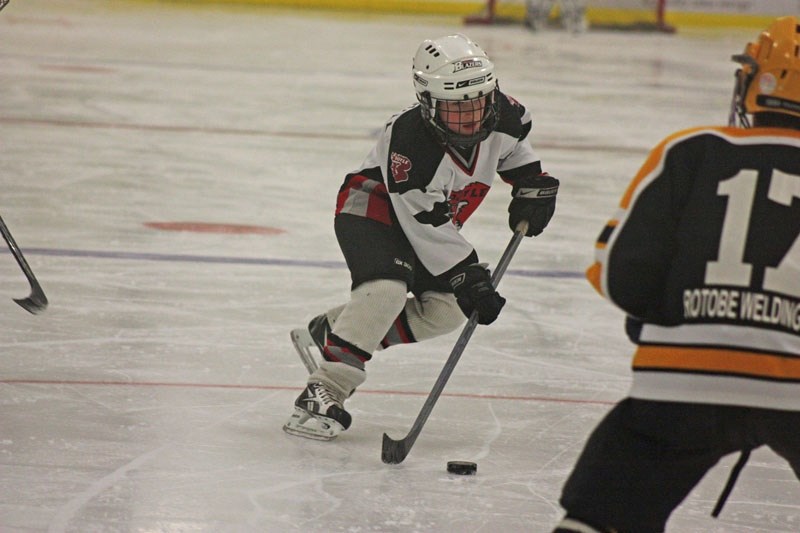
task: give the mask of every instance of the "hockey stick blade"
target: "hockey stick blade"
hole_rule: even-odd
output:
[[[32,314],[37,314],[43,312],[47,307],[48,301],[42,289],[10,232],[2,218],[0,216],[0,232],[7,243],[12,253],[27,279],[31,288],[31,292],[28,297],[13,300],[24,309]]]
[[[445,386],[468,342],[477,326],[477,313],[473,312],[466,324],[443,368],[414,423],[408,434],[402,440],[394,440],[385,433],[383,436],[381,457],[383,462],[387,464],[400,464],[407,456],[420,433],[426,421]],[[517,227],[513,236],[497,265],[491,279],[493,286],[497,287],[521,241],[526,232],[528,226],[526,222],[521,222]]]
[[[43,292],[40,290],[37,295],[35,290],[29,297],[22,299],[14,299],[14,301],[24,309],[32,314],[38,314],[46,310],[48,303],[47,299]]]
[[[382,451],[382,462],[386,464],[400,464],[408,454],[411,446],[413,442],[409,443],[407,439],[403,439],[398,441],[393,439],[385,433],[383,434]]]
[[[304,365],[307,369],[308,373],[311,374],[319,367],[311,351],[311,347],[316,345],[315,344],[308,330],[304,328],[301,328],[290,331],[290,337],[294,347]]]

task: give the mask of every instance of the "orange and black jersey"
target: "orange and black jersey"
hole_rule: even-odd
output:
[[[593,286],[629,315],[643,322],[633,363],[634,377],[631,396],[645,399],[741,405],[800,411],[800,131],[772,128],[745,129],[716,127],[686,130],[666,138],[651,153],[622,198],[618,212],[601,233],[596,244],[596,261],[586,273]]]

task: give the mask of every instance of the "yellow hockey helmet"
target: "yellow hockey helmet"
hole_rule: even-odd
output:
[[[731,126],[737,115],[742,126],[749,127],[749,121],[745,115],[764,112],[785,114],[800,118],[800,20],[792,15],[776,19],[760,36],[757,41],[748,43],[743,53],[732,56],[733,60],[743,65],[737,72],[731,112]]]

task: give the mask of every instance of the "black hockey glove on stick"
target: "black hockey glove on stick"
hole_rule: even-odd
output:
[[[0,232],[7,243],[11,251],[22,270],[28,280],[31,287],[31,293],[27,298],[21,299],[15,299],[13,300],[26,310],[33,314],[36,314],[45,310],[48,304],[48,301],[42,289],[13,238],[11,234],[1,217],[0,218]]]
[[[528,237],[541,234],[554,214],[557,194],[559,186],[559,180],[551,176],[544,174],[536,176],[530,176],[518,179],[513,185],[512,194],[512,199],[508,207],[510,228],[515,231],[521,221],[528,221],[528,229],[524,235]]]
[[[399,464],[404,460],[416,440],[455,367],[478,323],[477,312],[473,312],[467,322],[443,368],[414,423],[406,437],[400,440],[393,440],[385,433],[383,434],[382,451],[382,462],[389,464]],[[519,226],[500,259],[491,279],[492,286],[496,288],[507,268],[521,241],[528,229],[527,224],[524,220]]]
[[[469,318],[473,312],[477,312],[477,322],[481,325],[488,325],[495,321],[506,301],[503,297],[497,293],[492,283],[488,270],[484,264],[474,264],[468,266],[464,271],[453,277],[450,281],[459,306],[463,313]]]

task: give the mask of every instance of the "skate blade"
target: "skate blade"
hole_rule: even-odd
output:
[[[316,348],[316,344],[307,329],[301,328],[290,331],[290,338],[301,360],[308,370],[309,374],[311,374],[319,367],[311,349]]]
[[[332,440],[338,436],[344,429],[340,423],[326,417],[316,417],[299,408],[295,407],[295,411],[283,427],[283,430],[288,434],[315,440],[326,441]]]

